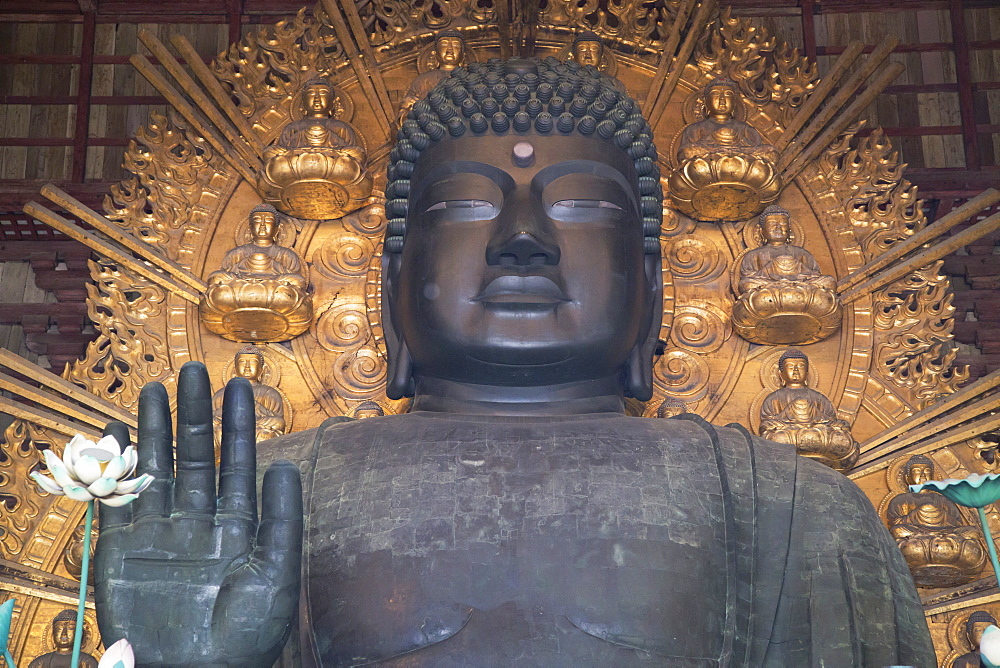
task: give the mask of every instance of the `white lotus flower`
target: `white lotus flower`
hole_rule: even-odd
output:
[[[112,436],[105,436],[95,443],[78,434],[67,443],[62,459],[49,449],[42,451],[53,479],[33,471],[30,475],[44,491],[57,495],[65,495],[75,500],[87,502],[96,499],[108,506],[123,506],[135,499],[153,480],[153,476],[147,474],[131,479],[126,479],[134,473],[137,463],[137,456],[133,446],[128,446],[123,453],[117,440]]]
[[[110,646],[101,658],[98,664],[98,668],[134,668],[135,664],[133,649],[129,642],[125,639],[121,639]]]
[[[979,648],[982,663],[989,668],[995,668],[1000,665],[1000,628],[991,624],[984,631],[981,637]]]

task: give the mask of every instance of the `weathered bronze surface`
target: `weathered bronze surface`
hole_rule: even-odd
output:
[[[410,400],[386,397],[387,354],[380,310],[382,240],[387,224],[382,197],[390,124],[379,110],[387,96],[396,104],[416,77],[421,53],[444,29],[459,28],[466,58],[480,62],[525,48],[527,33],[513,23],[525,18],[505,5],[433,1],[419,6],[388,0],[361,6],[359,18],[316,10],[244,32],[246,36],[209,65],[224,91],[220,111],[239,120],[240,133],[256,147],[272,146],[287,125],[299,120],[302,87],[317,76],[335,82],[341,121],[350,122],[369,142],[375,195],[354,212],[335,220],[281,222],[277,241],[296,252],[314,285],[315,325],[286,345],[263,345],[275,387],[287,398],[286,425],[292,433],[316,427],[329,417],[378,413],[365,403],[374,400],[385,414],[407,412]],[[816,66],[790,48],[767,22],[672,1],[653,9],[632,0],[603,7],[560,0],[542,7],[532,37],[536,55],[571,53],[574,35],[592,29],[602,38],[602,63],[613,58],[620,81],[647,109],[643,94],[664,91],[653,129],[655,143],[665,150],[685,126],[701,120],[698,93],[715,77],[728,76],[739,88],[746,121],[790,160],[804,145],[781,128],[803,126],[828,97],[832,107],[842,107],[847,97],[818,81]],[[947,282],[934,263],[880,289],[863,294],[845,308],[842,328],[807,348],[814,375],[809,385],[831,399],[838,416],[868,448],[917,447],[933,455],[942,477],[987,470],[962,430],[952,441],[932,436],[967,421],[971,408],[954,408],[917,423],[899,438],[878,441],[878,435],[951,394],[966,376],[951,348],[952,310]],[[664,401],[720,425],[735,422],[759,429],[760,406],[780,384],[775,365],[780,352],[733,335],[731,274],[736,256],[763,243],[752,223],[700,223],[665,206],[661,233],[664,353],[653,365],[653,397],[646,403],[628,397],[628,414],[655,417]],[[127,179],[114,188],[104,208],[113,228],[202,280],[221,267],[226,252],[248,241],[246,213],[262,200],[249,176],[261,165],[242,151],[205,140],[212,127],[171,110],[151,117],[126,152]],[[205,361],[214,379],[224,380],[240,346],[202,328],[197,311],[176,291],[143,277],[139,261],[108,262],[100,253],[92,265],[91,318],[101,335],[83,360],[66,370],[67,397],[104,412],[101,401],[119,411],[136,412],[140,388],[157,379],[173,394],[181,366],[190,359]],[[824,274],[842,279],[921,231],[926,224],[915,189],[905,178],[896,150],[879,130],[859,139],[853,125],[810,154],[803,171],[788,179],[779,203],[791,212],[792,242],[809,250]],[[8,431],[0,463],[0,557],[19,567],[68,578],[62,558],[83,511],[64,499],[40,496],[25,476],[39,462],[38,448],[62,449],[68,427],[12,401],[6,409],[20,418]],[[71,604],[31,581],[17,591],[12,647],[20,665],[52,648],[43,646],[54,614]],[[981,579],[957,588],[931,591],[926,604],[939,661],[963,643],[951,638],[950,625],[962,625],[970,610],[994,607]],[[850,473],[873,502],[901,491],[883,477],[886,464],[878,460]],[[95,630],[84,650],[99,654],[92,609],[86,621]],[[1000,527],[1000,515],[987,508],[995,533]]]
[[[263,342],[288,340],[304,332],[312,322],[313,313],[311,291],[305,268],[295,251],[278,244],[275,238],[278,231],[276,211],[269,205],[255,207],[250,213],[251,242],[229,250],[223,259],[221,268],[208,276],[206,294],[199,307],[202,322],[211,331],[229,340]]]
[[[391,398],[413,395],[412,413],[354,421],[331,419],[318,429],[263,442],[261,461],[287,456],[307,474],[300,492],[296,466],[274,461],[264,478],[259,526],[253,508],[253,407],[249,384],[237,379],[226,388],[218,502],[205,406],[209,388],[204,367],[192,363],[181,370],[175,477],[165,390],[155,383],[141,390],[141,461],[161,480],[128,510],[105,512],[96,557],[96,598],[103,635],[132,638],[142,662],[268,665],[289,636],[303,550],[306,563],[301,631],[286,651],[290,660],[329,666],[379,662],[400,665],[474,664],[607,665],[644,663],[783,665],[851,663],[857,647],[876,664],[926,664],[932,651],[921,610],[901,557],[867,501],[848,479],[738,428],[715,428],[696,416],[644,421],[624,416],[624,396],[648,401],[653,393],[652,364],[661,324],[660,194],[651,134],[635,103],[595,70],[548,60],[512,60],[458,71],[412,110],[390,159],[382,294]],[[488,89],[529,92],[489,121],[478,111],[461,120],[455,103]],[[168,614],[192,598],[214,601],[185,618]],[[517,109],[549,96],[534,122]],[[139,611],[139,602],[155,592],[162,608]],[[303,494],[309,509],[306,546],[301,545]],[[592,112],[609,109],[609,120],[596,123]],[[862,613],[868,622],[858,631],[849,622]],[[530,124],[511,136],[508,128],[526,118]]]
[[[842,309],[836,293],[836,278],[822,273],[813,255],[800,246],[790,243],[790,223],[788,211],[772,205],[762,213],[758,225],[764,245],[745,252],[734,265],[734,291],[738,297],[732,308],[732,319],[735,332],[752,343],[776,345],[802,345],[816,342],[828,337],[841,325]]]

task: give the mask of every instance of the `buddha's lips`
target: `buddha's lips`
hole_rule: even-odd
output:
[[[524,276],[514,275],[504,275],[494,279],[472,299],[477,302],[519,302],[550,303],[567,302],[571,300],[556,283],[547,277],[535,275]]]

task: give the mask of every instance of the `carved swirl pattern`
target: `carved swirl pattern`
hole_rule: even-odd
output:
[[[315,326],[317,339],[322,347],[330,352],[344,353],[357,346],[366,342],[371,336],[364,303],[359,301],[351,301],[333,305],[319,316]]]
[[[367,399],[385,384],[387,368],[384,361],[373,348],[366,346],[340,356],[333,368],[334,379],[340,395],[350,399]]]
[[[341,236],[333,235],[314,256],[314,267],[320,272],[332,278],[362,276],[367,272],[370,260],[376,246],[368,237],[352,234],[346,234]]]
[[[675,310],[671,332],[671,341],[678,347],[697,353],[711,353],[717,351],[732,335],[732,328],[730,320],[724,311],[714,304],[699,300],[693,300],[681,305]]]
[[[381,237],[387,223],[381,198],[381,193],[374,191],[373,195],[378,198],[380,203],[367,206],[343,217],[341,221],[347,228],[352,229],[368,237]]]
[[[678,280],[689,281],[707,281],[716,278],[725,268],[722,256],[717,247],[708,239],[698,234],[690,234],[670,242],[667,248],[669,265],[672,272]]]
[[[689,234],[696,229],[696,223],[688,217],[683,215],[666,205],[670,200],[665,198],[663,210],[663,220],[661,226],[661,237],[669,239]],[[665,178],[661,179],[665,191],[668,190]]]
[[[682,350],[670,350],[660,357],[654,366],[654,384],[664,391],[665,396],[682,399],[687,402],[693,402],[703,397],[707,391],[709,376],[709,369],[707,364],[701,357]]]

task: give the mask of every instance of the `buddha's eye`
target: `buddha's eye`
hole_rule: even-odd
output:
[[[493,217],[497,208],[490,202],[482,200],[448,200],[435,203],[427,208],[425,212],[447,209],[484,209],[483,213],[489,213],[488,217]]]
[[[604,200],[572,199],[556,201],[552,206],[555,208],[570,208],[593,209],[604,209],[623,210],[620,206],[612,202]]]

